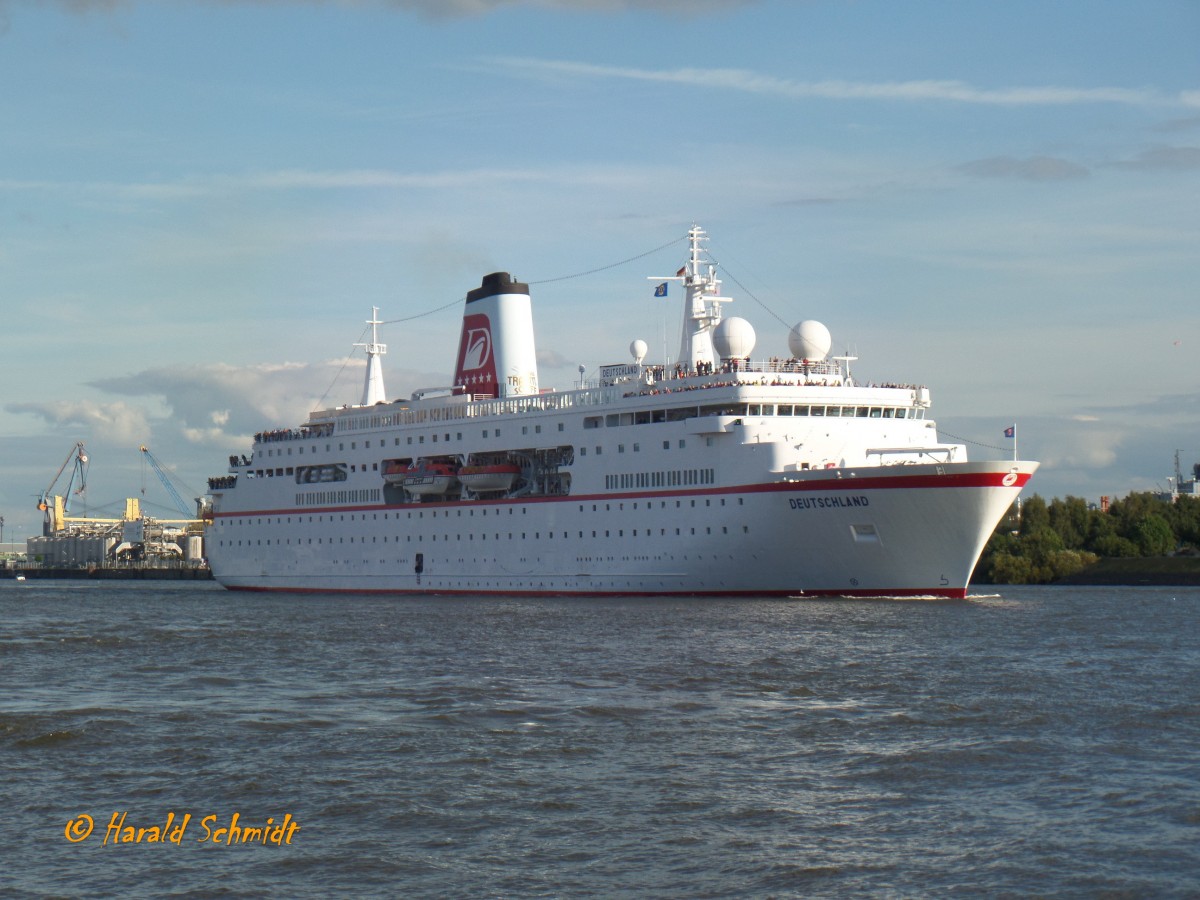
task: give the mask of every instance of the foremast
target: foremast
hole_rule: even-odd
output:
[[[372,318],[365,323],[371,326],[371,341],[367,343],[357,343],[353,346],[364,346],[367,356],[367,365],[361,402],[361,406],[372,406],[378,403],[387,402],[380,357],[387,353],[387,345],[378,342],[377,329],[378,325],[383,324],[378,318],[378,307],[372,307]]]

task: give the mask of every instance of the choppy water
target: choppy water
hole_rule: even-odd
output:
[[[961,602],[924,601],[349,599],[229,594],[211,585],[0,582],[0,894],[7,896],[418,896],[439,897],[1048,896],[1182,897],[1200,895],[1200,590],[1003,588],[1002,595]],[[124,811],[127,829],[190,821],[177,842],[118,842],[109,821]],[[235,812],[240,826],[264,827],[267,842],[229,845],[226,828]],[[288,842],[271,828],[298,822]]]

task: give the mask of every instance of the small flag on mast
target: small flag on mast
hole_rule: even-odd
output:
[[[1011,438],[1015,439],[1016,429],[1016,425],[1014,424],[1004,429],[1004,436],[1007,438]]]
[[[686,271],[686,266],[681,268],[676,272],[676,277],[681,277],[685,275]]]
[[[655,287],[654,297],[666,297],[668,294],[668,282],[664,282]]]

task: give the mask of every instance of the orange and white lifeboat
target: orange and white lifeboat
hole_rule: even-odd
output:
[[[515,480],[520,473],[520,467],[514,464],[506,463],[496,464],[463,466],[458,472],[458,477],[464,486],[475,492],[502,491],[510,489]]]
[[[444,494],[457,483],[457,469],[454,465],[421,459],[413,463],[405,469],[402,481],[403,487],[411,494],[420,496]]]
[[[402,484],[407,473],[409,466],[402,462],[397,460],[386,460],[383,464],[382,474],[385,481],[390,484]]]

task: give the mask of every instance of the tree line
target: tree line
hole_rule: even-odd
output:
[[[1181,496],[1173,503],[1165,502],[1153,493],[1135,493],[1111,503],[1106,511],[1091,506],[1083,499],[1070,496],[1048,502],[1036,494],[1021,502],[1019,516],[1014,512],[1002,520],[986,546],[975,572],[975,582],[998,584],[1046,584],[1077,572],[1105,557],[1163,557],[1178,552],[1196,552],[1200,545],[1200,498]]]

